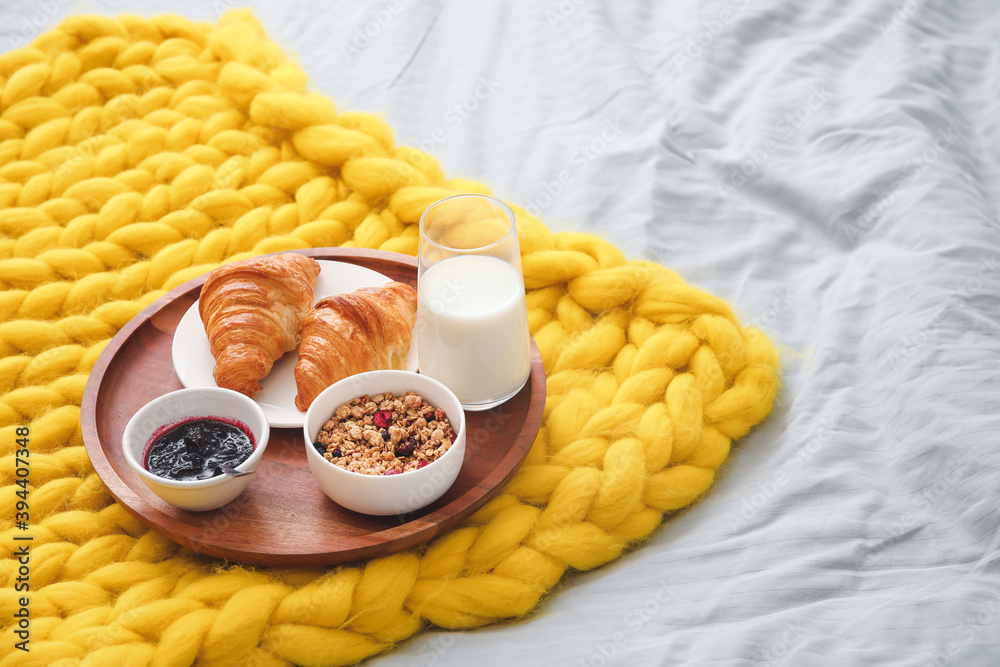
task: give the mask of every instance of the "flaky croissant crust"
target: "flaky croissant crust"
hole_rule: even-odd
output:
[[[286,253],[248,259],[221,266],[210,273],[202,289],[199,301],[199,311],[216,362],[213,375],[218,386],[235,390],[252,398],[261,388],[259,381],[266,376],[277,359],[298,345],[301,323],[311,308],[315,283],[321,268],[316,260],[297,253]]]
[[[347,294],[341,294],[321,299],[302,323],[302,338],[294,374],[298,391],[295,401],[298,410],[306,410],[318,394],[337,381],[354,374],[371,370],[405,368],[416,313],[417,293],[411,286],[397,282],[391,282],[379,287],[366,287]]]

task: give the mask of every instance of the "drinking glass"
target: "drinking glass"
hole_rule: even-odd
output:
[[[530,343],[524,286],[514,214],[506,204],[489,196],[474,194],[461,194],[445,198],[431,205],[421,216],[419,227],[417,335],[419,371],[441,382],[454,392],[465,410],[485,410],[501,404],[516,394],[526,384],[530,371]]]

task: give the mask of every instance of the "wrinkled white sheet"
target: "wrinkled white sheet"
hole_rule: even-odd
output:
[[[553,228],[594,231],[635,257],[656,259],[734,304],[745,319],[765,329],[782,351],[785,383],[772,416],[737,447],[710,494],[697,505],[669,519],[648,543],[598,571],[571,576],[526,620],[471,632],[427,632],[371,663],[377,665],[825,664],[994,665],[1000,652],[1000,565],[998,561],[1000,305],[1000,236],[997,217],[1000,133],[1000,6],[993,0],[729,0],[623,3],[565,0],[472,3],[403,1],[369,2],[252,2],[273,39],[297,56],[315,88],[346,108],[382,112],[401,141],[435,152],[448,174],[483,179],[502,197],[533,207]],[[209,21],[233,1],[51,0],[0,6],[1,48],[71,12],[176,12]]]

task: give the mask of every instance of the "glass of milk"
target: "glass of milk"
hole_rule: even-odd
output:
[[[522,271],[514,214],[506,204],[491,197],[475,194],[462,194],[445,198],[431,205],[421,217],[418,262],[417,342],[420,372],[441,382],[455,393],[466,410],[484,410],[497,406],[515,395],[526,383],[530,370],[530,342]]]

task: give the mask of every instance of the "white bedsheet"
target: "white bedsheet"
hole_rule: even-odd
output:
[[[1000,565],[998,561],[1000,305],[1000,237],[997,214],[1000,143],[1000,6],[993,0],[729,0],[628,3],[552,0],[501,3],[260,1],[251,3],[274,40],[296,55],[315,88],[345,108],[383,112],[400,140],[436,153],[447,173],[485,180],[501,197],[530,206],[553,228],[596,231],[635,257],[654,258],[735,305],[742,317],[764,329],[782,350],[784,386],[772,415],[734,450],[710,495],[668,520],[649,542],[599,570],[569,577],[528,619],[471,632],[428,632],[370,663],[382,667],[413,665],[789,664],[993,665],[1000,654]],[[0,6],[1,49],[72,12],[151,14],[170,11],[209,21],[233,1],[51,0]]]

